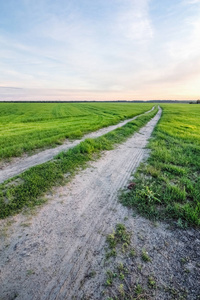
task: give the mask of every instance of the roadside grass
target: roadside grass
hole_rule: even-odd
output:
[[[133,189],[128,192],[124,191],[120,197],[120,201],[126,206],[131,207],[144,216],[156,220],[175,220],[177,225],[182,228],[189,226],[200,226],[200,106],[196,105],[177,104],[179,105],[162,104],[163,114],[154,131],[152,139],[150,140],[149,147],[152,153],[146,163],[141,164],[134,176],[134,180]]]
[[[4,218],[10,215],[17,213],[25,207],[30,207],[41,204],[45,201],[41,199],[42,195],[54,186],[58,186],[66,182],[65,174],[73,175],[77,169],[85,167],[90,160],[94,159],[96,155],[100,155],[101,150],[109,150],[113,149],[114,145],[124,142],[131,135],[142,127],[159,111],[156,107],[154,110],[147,114],[142,115],[135,120],[101,137],[94,139],[87,139],[75,147],[66,152],[62,152],[51,161],[31,168],[20,175],[6,181],[2,184],[0,184],[0,218]]]
[[[0,103],[0,160],[16,156],[47,147],[54,147],[59,144],[63,143],[65,139],[75,139],[80,138],[85,134],[110,125],[116,124],[120,121],[137,115],[143,113],[151,108],[154,104],[114,103]]]

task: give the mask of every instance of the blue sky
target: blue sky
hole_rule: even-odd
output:
[[[140,99],[144,100],[153,99],[200,99],[200,0],[171,0],[167,1],[149,0],[59,0],[0,0],[0,100],[117,100],[124,99],[129,100]]]

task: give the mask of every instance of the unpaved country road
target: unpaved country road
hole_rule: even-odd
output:
[[[173,262],[177,262],[177,250],[180,259],[182,255],[188,255],[199,246],[195,231],[188,231],[189,239],[185,247],[184,240],[167,230],[165,226],[161,224],[156,228],[148,221],[140,217],[132,218],[132,212],[118,203],[117,196],[118,190],[126,185],[132,172],[134,172],[141,161],[147,157],[148,152],[145,148],[153,130],[161,114],[160,108],[158,114],[145,126],[137,133],[123,144],[113,150],[105,152],[99,160],[91,163],[89,167],[76,175],[72,181],[65,186],[54,189],[53,194],[48,196],[49,202],[42,207],[38,208],[36,214],[26,216],[21,214],[6,220],[1,220],[0,225],[2,232],[1,237],[0,260],[0,299],[36,300],[107,299],[102,293],[105,280],[105,246],[106,234],[111,233],[116,223],[126,223],[127,228],[132,232],[132,241],[135,245],[136,250],[143,246],[150,251],[153,263],[144,268],[144,272],[155,272],[159,282],[164,283],[169,280],[182,280],[177,272],[178,268]],[[186,274],[192,289],[196,289],[197,283],[192,276],[196,275],[196,266],[191,260],[190,265],[191,273]],[[158,289],[154,299],[169,299],[160,294]],[[87,275],[92,271],[96,271],[95,276],[91,278]],[[184,232],[183,237],[188,235]],[[142,235],[143,239],[137,238]],[[198,299],[191,297],[187,299]],[[128,220],[124,220],[128,215]]]
[[[27,157],[26,155],[18,158],[14,158],[11,162],[7,163],[3,162],[4,163],[0,163],[0,183],[4,182],[4,181],[17,175],[32,167],[46,162],[50,160],[55,156],[61,152],[69,149],[72,148],[77,145],[82,141],[83,141],[88,138],[96,138],[101,136],[115,129],[123,126],[127,123],[137,118],[142,115],[138,115],[134,117],[121,122],[116,125],[109,126],[105,128],[103,128],[95,132],[90,133],[85,135],[82,139],[78,140],[72,141],[67,140],[65,143],[60,146],[42,151],[34,155],[30,156]],[[155,107],[152,108],[152,109],[144,113],[146,113],[152,111]]]

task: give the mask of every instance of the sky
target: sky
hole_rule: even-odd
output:
[[[154,100],[167,99],[185,100],[200,99],[200,0],[75,0],[0,0],[0,100],[126,100]]]

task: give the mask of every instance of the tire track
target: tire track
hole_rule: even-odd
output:
[[[101,248],[101,244],[105,242],[105,238],[101,237],[100,239],[96,239],[94,232],[100,231],[104,232],[107,226],[107,222],[104,221],[100,227],[98,225],[100,220],[108,219],[112,217],[111,223],[113,223],[115,216],[110,208],[114,208],[119,204],[116,202],[117,190],[123,187],[130,177],[131,172],[137,168],[143,157],[144,148],[146,145],[146,135],[145,137],[146,130],[146,126],[151,127],[152,122],[156,120],[155,119],[150,121],[144,128],[139,131],[139,133],[134,136],[137,139],[140,134],[144,135],[142,144],[140,139],[140,145],[135,145],[134,149],[137,149],[129,162],[125,165],[126,174],[122,178],[119,175],[111,191],[111,196],[109,197],[108,204],[102,209],[101,213],[95,216],[95,226],[93,225],[93,231],[90,230],[92,224],[89,224],[88,229],[88,237],[85,241],[85,245],[82,246],[83,250],[82,255],[78,257],[73,263],[73,268],[71,272],[67,275],[67,279],[62,286],[60,290],[58,295],[54,298],[52,294],[49,294],[46,299],[65,299],[66,296],[68,300],[78,288],[87,268],[88,259],[86,259],[87,249],[92,247],[92,245],[96,244],[95,247],[96,249]],[[117,170],[121,169],[124,164],[124,161],[114,168],[118,169]],[[68,291],[67,286],[71,288],[71,292]],[[104,167],[107,168],[107,165]],[[91,210],[94,211],[94,208]],[[130,148],[131,150],[134,148]],[[105,172],[103,169],[103,173]],[[56,288],[58,289],[58,285]]]
[[[143,157],[142,152],[143,151],[139,151],[136,162],[133,158],[128,167],[126,177],[124,177],[122,181],[120,176],[119,176],[115,186],[113,189],[112,193],[108,200],[108,203],[101,212],[95,219],[95,225],[93,221],[88,228],[88,236],[86,241],[84,245],[82,245],[83,250],[82,255],[78,257],[73,263],[73,268],[69,274],[67,275],[67,279],[62,286],[56,298],[49,296],[45,299],[70,299],[77,290],[81,283],[88,268],[88,262],[92,258],[93,252],[88,260],[87,254],[88,248],[92,248],[95,244],[95,249],[101,249],[105,243],[105,239],[104,235],[100,236],[99,239],[96,239],[96,235],[93,233],[98,231],[105,232],[109,224],[113,224],[112,226],[114,229],[114,221],[116,217],[113,212],[118,204],[116,201],[117,195],[117,190],[125,185],[130,177],[133,169],[138,167]],[[125,209],[124,212],[121,216],[121,220],[123,220],[126,214]],[[102,224],[99,225],[100,220],[102,220]],[[89,229],[92,227],[93,228],[93,232]],[[71,286],[70,287],[70,293],[67,287]],[[109,219],[109,222],[104,221]],[[102,262],[104,259],[102,257]]]
[[[32,167],[46,162],[50,160],[55,156],[59,154],[60,152],[65,151],[76,146],[77,145],[81,142],[88,138],[96,138],[101,136],[115,129],[123,126],[129,122],[134,120],[140,116],[143,114],[141,114],[131,118],[117,124],[118,125],[113,125],[85,135],[82,139],[73,141],[73,142],[68,141],[63,144],[60,146],[42,151],[34,155],[26,157],[22,157],[14,159],[13,162],[0,166],[0,183],[1,183],[8,179],[20,174],[26,170]],[[152,109],[144,113],[144,114],[148,113],[154,109],[154,106]]]
[[[116,223],[121,222],[127,213],[127,209],[121,206],[117,201],[117,191],[126,185],[132,172],[134,172],[142,160],[147,156],[148,150],[145,148],[155,126],[161,115],[161,108],[159,111],[153,119],[136,134],[114,150],[105,152],[103,157],[97,161],[91,163],[91,167],[81,172],[66,186],[55,189],[54,196],[49,196],[50,200],[47,205],[41,208],[38,214],[33,219],[30,227],[24,228],[20,227],[22,220],[21,216],[15,216],[14,232],[9,236],[11,243],[7,251],[6,249],[9,260],[6,264],[2,265],[2,273],[0,273],[0,279],[5,282],[4,287],[0,293],[0,297],[4,298],[15,293],[19,295],[16,299],[24,300],[27,299],[44,299],[48,300],[73,299],[81,299],[81,294],[80,287],[88,270],[95,261],[96,253],[102,252],[101,260],[97,262],[103,266],[105,235],[112,230]],[[35,271],[30,277],[24,276],[28,268]],[[22,233],[23,230],[23,234],[20,240],[18,238]],[[31,247],[37,243],[34,250]],[[2,252],[0,250],[0,262]],[[21,255],[25,252],[24,256]]]

